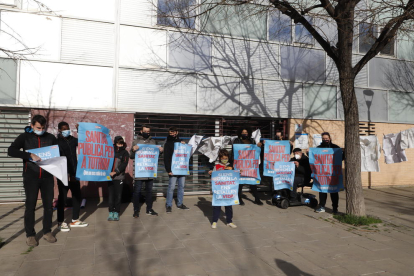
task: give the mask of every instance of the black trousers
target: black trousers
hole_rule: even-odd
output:
[[[133,200],[134,211],[139,211],[140,209],[140,200],[142,188],[143,184],[145,184],[146,195],[145,199],[146,205],[146,210],[148,211],[152,209],[153,203],[152,193],[153,187],[153,181],[152,179],[150,180],[136,180],[134,185]]]
[[[252,195],[254,196],[255,200],[259,200],[257,189],[257,185],[241,184],[239,186],[238,197],[239,195],[239,200],[243,199],[242,198],[242,193],[243,185],[249,185],[251,190]]]
[[[120,211],[122,193],[123,185],[123,180],[113,180],[110,182],[108,182],[108,196],[109,194],[108,200],[109,208],[109,212],[115,212],[119,213]]]
[[[337,193],[330,193],[331,200],[332,202],[332,206],[334,210],[337,210],[338,208],[339,198],[339,194]],[[319,196],[319,205],[323,207],[325,207],[327,199],[327,193],[321,193],[320,191]]]
[[[232,206],[225,206],[225,210],[226,220],[227,224],[232,223],[233,211]],[[213,206],[213,222],[217,222],[220,216],[221,210],[221,206]]]
[[[35,210],[39,191],[40,189],[43,206],[43,234],[51,232],[53,210],[52,203],[53,205],[54,187],[54,177],[42,178],[36,178],[24,177],[23,181],[26,197],[25,207],[24,222],[25,230],[27,238],[28,237],[37,235],[34,228],[35,222]]]
[[[72,212],[72,219],[75,220],[79,219],[81,200],[81,194],[80,183],[79,181],[69,182],[67,187],[59,180],[58,181],[58,186],[59,192],[57,210],[57,218],[59,223],[63,222],[64,220],[64,209],[66,204],[67,198],[67,194],[70,188],[72,195],[72,203],[73,207]]]
[[[301,185],[303,185],[304,181],[304,177],[300,176],[295,176],[293,185],[293,189],[294,190],[290,191],[290,195],[291,199],[296,199],[297,197],[297,187]]]

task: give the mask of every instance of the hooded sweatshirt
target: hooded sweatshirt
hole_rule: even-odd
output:
[[[66,138],[61,135],[58,135],[58,143],[61,157],[62,156],[66,156],[67,160],[67,170],[68,174],[72,176],[76,176],[77,164],[77,154],[76,150],[78,146],[78,139],[70,135],[70,136],[66,137]]]
[[[181,142],[181,140],[178,136],[176,137],[175,137],[168,135],[164,147],[164,163],[167,173],[171,173],[172,172],[171,169],[172,159],[174,151],[174,143],[179,142]]]
[[[113,178],[113,180],[124,180],[125,178],[125,171],[128,164],[129,159],[129,155],[128,152],[125,147],[118,148],[116,145],[116,141],[123,138],[120,136],[116,136],[114,140],[114,153],[115,151],[114,161],[113,172],[116,172],[116,174]]]

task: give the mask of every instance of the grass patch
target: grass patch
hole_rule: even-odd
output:
[[[370,216],[363,216],[361,217],[353,215],[347,214],[341,214],[339,215],[334,215],[333,217],[339,221],[343,223],[349,224],[355,226],[369,225],[371,224],[382,223],[382,220],[378,218]]]
[[[31,251],[32,253],[32,251],[34,247],[32,246],[28,248],[27,251],[26,251],[20,254],[23,254],[21,255],[25,254],[29,254]]]

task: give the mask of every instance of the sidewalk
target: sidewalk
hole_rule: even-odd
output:
[[[52,245],[40,238],[40,245],[31,251],[25,243],[23,228],[24,205],[0,205],[0,238],[6,243],[0,250],[0,276],[17,275],[77,275],[221,275],[225,276],[254,275],[299,275],[303,276],[324,275],[414,275],[414,188],[395,188],[364,190],[368,214],[380,217],[385,222],[379,226],[358,229],[335,222],[330,213],[316,214],[307,206],[293,207],[283,210],[268,204],[258,206],[245,199],[246,206],[234,206],[234,222],[239,228],[233,229],[226,226],[223,220],[219,221],[217,230],[209,228],[212,212],[210,196],[195,196],[185,197],[184,203],[192,209],[185,211],[174,208],[172,214],[165,214],[165,200],[159,197],[153,207],[160,215],[156,217],[146,216],[144,204],[139,220],[132,218],[132,204],[123,204],[120,222],[107,222],[107,204],[89,201],[80,218],[90,224],[88,228],[76,228],[66,233],[57,232],[55,211],[53,229],[58,241]],[[41,230],[42,208],[38,205],[36,231]],[[344,193],[340,193],[340,211],[345,211]],[[70,219],[71,211],[66,210],[66,217]],[[262,194],[263,199],[269,200],[268,195]],[[327,208],[331,204],[328,196]]]

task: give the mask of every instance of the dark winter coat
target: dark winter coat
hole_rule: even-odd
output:
[[[58,135],[58,143],[61,157],[62,156],[66,156],[67,160],[67,170],[68,174],[72,176],[76,176],[77,164],[77,152],[76,152],[78,145],[78,139],[72,136],[64,137],[62,135]]]
[[[174,151],[174,143],[183,141],[177,136],[175,138],[169,135],[168,137],[167,135],[167,139],[164,146],[164,163],[167,173],[171,173],[172,172],[171,167],[172,163],[172,159]]]
[[[129,155],[129,156],[131,159],[135,159],[135,151],[133,151],[133,146],[135,146],[139,144],[143,144],[156,145],[156,141],[152,139],[151,135],[150,137],[146,139],[140,133],[137,135],[137,139],[134,140],[132,146],[131,144],[131,149]],[[153,179],[155,178],[151,178],[145,177],[147,178],[140,177],[142,178],[135,178],[135,180],[139,180],[144,181]]]

